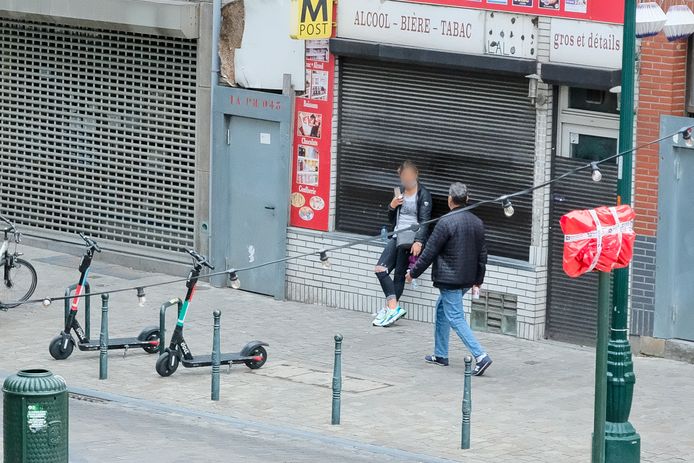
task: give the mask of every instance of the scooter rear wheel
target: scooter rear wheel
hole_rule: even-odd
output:
[[[52,339],[49,345],[49,352],[52,357],[57,360],[62,360],[66,359],[70,356],[73,351],[74,347],[74,341],[71,339],[68,340],[67,346],[63,349],[63,337],[60,335]]]
[[[244,362],[247,367],[251,369],[258,369],[262,367],[265,363],[267,359],[267,353],[266,349],[262,346],[258,346],[250,352],[249,356],[254,357],[261,357],[262,359],[258,361],[254,360],[247,360]]]
[[[167,377],[172,375],[177,369],[179,364],[179,358],[177,355],[173,355],[169,352],[164,352],[158,359],[155,367],[158,374],[163,377]]]
[[[150,345],[146,345],[142,346],[142,349],[146,352],[151,354],[156,352],[160,349],[158,344],[154,345],[152,344],[148,344]],[[160,337],[160,333],[157,329],[157,331],[153,332],[146,337],[145,341],[149,342],[150,341],[160,341],[161,343]]]

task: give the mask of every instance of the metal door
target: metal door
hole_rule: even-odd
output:
[[[670,138],[661,143],[660,151],[658,207],[659,219],[657,234],[656,269],[656,311],[654,333],[656,337],[685,339],[694,341],[694,265],[694,215],[691,210],[694,203],[694,150],[683,143],[680,136],[678,144],[674,144]],[[694,119],[667,117],[661,123],[661,134],[672,133],[684,126],[694,125]]]
[[[229,180],[230,201],[228,205],[230,209],[230,246],[227,252],[227,266],[241,268],[286,257],[280,240],[286,240],[286,215],[279,209],[287,207],[286,194],[289,175],[283,162],[280,141],[280,123],[238,116],[230,116],[229,128],[230,171]],[[244,290],[281,297],[284,285],[283,276],[275,264],[262,268],[240,273],[239,278]]]
[[[579,173],[555,184],[552,189],[553,204],[551,208],[548,304],[547,337],[564,341],[588,344],[593,344],[596,332],[598,282],[597,273],[590,273],[574,279],[567,276],[562,267],[564,237],[558,220],[565,214],[576,209],[589,209],[599,206],[616,204],[617,165],[601,165],[603,176],[602,182],[596,183],[591,180],[590,171]],[[554,177],[561,175],[579,166],[586,164],[586,160],[556,157],[554,164]]]

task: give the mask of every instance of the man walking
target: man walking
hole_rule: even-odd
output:
[[[474,376],[482,376],[492,363],[491,358],[481,346],[465,320],[463,305],[463,296],[470,288],[482,286],[486,269],[487,255],[483,222],[469,211],[459,211],[468,203],[468,191],[464,184],[458,182],[452,184],[449,189],[448,204],[451,212],[442,217],[436,225],[421,255],[407,276],[407,281],[417,278],[433,263],[432,278],[434,286],[441,292],[436,305],[435,354],[424,357],[427,362],[442,366],[448,366],[449,337],[451,328],[455,331],[476,359]]]

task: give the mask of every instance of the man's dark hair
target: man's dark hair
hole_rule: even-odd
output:
[[[463,206],[467,205],[468,199],[468,190],[465,184],[460,182],[456,182],[450,185],[449,194],[454,204],[459,206]]]
[[[310,115],[310,119],[316,120],[316,116],[312,114]]]

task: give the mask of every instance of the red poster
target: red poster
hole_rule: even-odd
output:
[[[503,11],[522,14],[531,14],[610,23],[622,24],[624,17],[624,2],[620,1],[594,0],[408,0],[414,3],[423,3],[470,8]]]
[[[290,224],[294,226],[318,230],[327,231],[329,226],[329,211],[331,160],[331,141],[333,93],[334,58],[329,52],[328,40],[306,40],[306,90],[304,95],[296,100],[294,127],[292,190]]]

